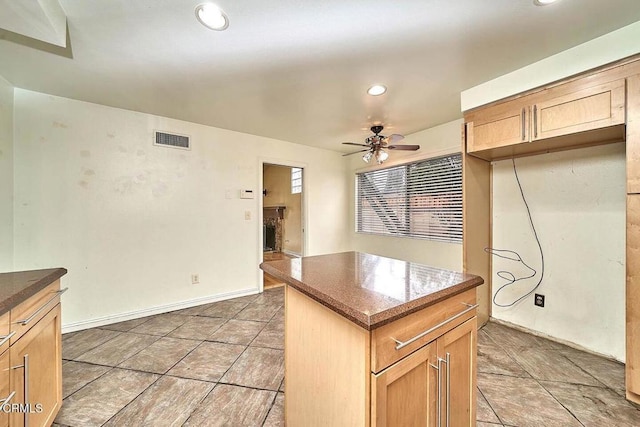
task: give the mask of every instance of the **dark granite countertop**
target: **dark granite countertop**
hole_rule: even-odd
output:
[[[469,289],[479,286],[483,283],[483,279],[477,276],[359,252],[346,252],[342,253],[265,262],[260,265],[261,269],[291,286],[367,330],[371,330]]]
[[[67,273],[66,268],[54,268],[50,269],[35,270],[18,272],[0,273],[0,315],[5,313],[46,287],[47,286]]]

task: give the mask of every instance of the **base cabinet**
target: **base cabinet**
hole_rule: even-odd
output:
[[[312,427],[368,426],[465,427],[475,426],[476,354],[477,321],[474,288],[456,295],[370,331],[364,329],[287,285],[285,293],[285,425]]]
[[[475,425],[475,380],[476,374],[475,355],[477,331],[477,320],[473,318],[416,351],[378,374],[372,374],[372,425],[379,427],[387,426],[464,427]]]
[[[10,358],[12,362],[11,373],[11,380],[12,388],[16,393],[11,403],[21,405],[20,410],[10,412],[10,427],[18,427],[47,426],[51,425],[62,404],[61,373],[61,326],[60,319],[61,311],[59,303],[36,324],[27,331],[10,349]]]

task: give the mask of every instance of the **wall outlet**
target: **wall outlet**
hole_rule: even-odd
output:
[[[545,296],[541,294],[534,294],[534,303],[535,305],[540,307],[544,307],[545,303]]]
[[[192,274],[191,276],[191,280],[192,284],[199,284],[199,274]]]
[[[251,220],[251,211],[245,211],[245,220]]]

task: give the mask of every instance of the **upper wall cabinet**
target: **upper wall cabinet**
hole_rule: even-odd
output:
[[[627,80],[627,103],[628,107],[627,124],[627,153],[626,157],[627,161],[627,192],[630,194],[640,194],[640,73],[629,77]]]
[[[470,131],[467,136],[468,153],[486,160],[491,160],[610,142],[624,141],[625,135],[625,78],[599,84],[588,78],[571,82],[476,111],[465,115]]]

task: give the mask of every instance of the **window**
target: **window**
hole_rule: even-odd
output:
[[[420,238],[457,243],[462,242],[462,163],[460,154],[454,154],[399,166],[357,174],[356,215],[356,232]]]
[[[293,194],[297,194],[302,192],[302,169],[300,168],[291,168],[291,193]]]

